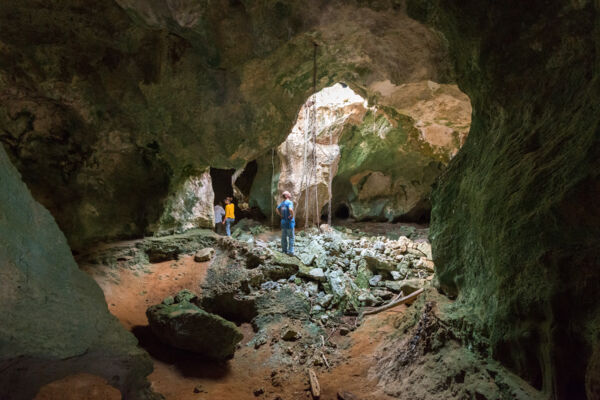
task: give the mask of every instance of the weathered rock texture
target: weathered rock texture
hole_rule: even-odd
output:
[[[149,307],[146,313],[151,329],[160,340],[174,347],[195,352],[215,360],[226,360],[233,357],[237,344],[244,337],[235,324],[217,315],[206,312],[191,302],[196,296],[190,292],[185,290],[176,295],[174,300],[168,301]]]
[[[281,143],[289,133],[299,109],[310,94],[312,85],[313,41],[319,44],[317,83],[318,89],[343,81],[367,99],[370,83],[390,81],[393,85],[428,80],[445,83],[452,78],[443,41],[427,27],[407,17],[399,1],[364,2],[271,0],[262,2],[230,1],[221,2],[185,1],[99,0],[87,5],[78,0],[6,0],[0,6],[0,126],[0,139],[35,197],[52,212],[73,248],[81,248],[93,240],[142,235],[163,215],[165,197],[177,192],[193,171],[201,171],[208,166],[219,168],[239,168]]]
[[[147,354],[136,346],[137,342],[108,311],[102,291],[93,280],[78,268],[72,256],[64,236],[47,210],[34,200],[9,160],[4,150],[0,147],[0,238],[0,279],[2,287],[0,291],[0,371],[0,399],[32,399],[40,387],[50,382],[78,372],[86,372],[102,376],[121,391],[126,398],[152,398],[145,376],[152,372],[152,364]]]
[[[600,303],[596,300],[600,289],[600,204],[597,200],[600,195],[600,61],[598,54],[600,39],[598,3],[557,1],[497,2],[482,5],[473,1],[410,1],[409,11],[414,15],[426,19],[443,31],[455,58],[459,84],[471,99],[474,111],[471,130],[464,146],[441,177],[434,193],[431,232],[436,270],[442,291],[458,297],[456,312],[467,327],[488,337],[492,355],[553,398],[570,399],[585,398],[585,381],[594,382],[593,352],[600,340]],[[589,387],[588,398],[598,398]]]
[[[309,221],[320,220],[321,210],[328,201],[330,184],[337,171],[340,153],[338,142],[346,124],[359,124],[368,109],[367,102],[348,87],[339,83],[320,91],[310,98],[301,108],[294,126],[285,141],[278,147],[279,177],[275,202],[282,201],[278,196],[284,191],[289,191],[296,205],[296,218],[299,223],[303,223],[308,212]],[[308,195],[308,211],[305,204]],[[316,137],[313,143],[314,133]]]
[[[181,232],[195,228],[210,228],[214,226],[214,193],[210,173],[207,169],[202,174],[190,176],[167,200],[165,204],[165,209],[159,221],[159,225],[156,231],[161,232]]]

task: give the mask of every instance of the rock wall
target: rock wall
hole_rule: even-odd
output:
[[[184,182],[184,172],[208,168],[239,168],[283,142],[312,87],[313,42],[319,43],[317,85],[319,89],[343,81],[365,96],[371,95],[370,83],[389,81],[394,84],[427,80],[443,82],[453,79],[442,40],[430,29],[406,16],[402,4],[394,0],[372,2],[311,0],[304,2],[290,0],[206,2],[193,0],[185,1],[100,0],[84,5],[78,0],[8,0],[0,3],[0,104],[0,140],[36,198],[51,211],[73,248],[82,248],[92,241],[144,235],[163,213],[166,198],[180,189],[173,181]]]
[[[180,185],[178,190],[174,193],[166,200],[164,212],[159,221],[158,227],[154,229],[158,234],[171,233],[180,233],[193,228],[210,228],[214,227],[214,194],[210,172],[208,169],[203,172],[189,177]]]
[[[471,106],[468,97],[454,85],[438,84],[429,80],[396,86],[386,82],[376,82],[370,87],[377,92],[379,106],[375,111],[367,113],[361,124],[349,127],[340,142],[341,154],[337,175],[333,182],[334,200],[334,209],[344,203],[350,210],[350,215],[359,220],[370,219],[393,221],[401,218],[413,221],[428,219],[430,207],[429,197],[433,183],[463,143],[470,125]]]
[[[409,13],[429,22],[445,33],[455,60],[459,85],[471,98],[473,109],[472,127],[465,144],[438,181],[433,197],[431,236],[439,286],[447,294],[459,297],[455,312],[463,327],[488,341],[491,354],[554,399],[586,399],[586,379],[588,399],[598,398],[596,357],[600,339],[600,304],[596,299],[600,289],[600,206],[597,200],[600,193],[600,83],[598,50],[600,45],[600,12],[596,1],[570,2],[566,1],[490,2],[484,6],[474,1],[428,1],[409,1]]]
[[[50,382],[78,372],[86,372],[102,376],[112,385],[120,389],[125,398],[138,399],[154,398],[145,377],[152,371],[152,364],[147,354],[137,347],[137,340],[109,313],[102,291],[92,279],[78,268],[72,256],[64,236],[47,210],[34,200],[9,160],[4,150],[0,147],[0,238],[0,278],[2,285],[0,292],[0,313],[3,319],[0,328],[0,398],[19,400],[32,399],[40,387]]]

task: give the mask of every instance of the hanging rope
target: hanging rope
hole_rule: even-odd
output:
[[[313,63],[313,86],[312,123],[312,132],[313,146],[312,150],[313,154],[313,165],[314,187],[315,215],[314,213],[314,224],[318,227],[319,223],[320,215],[318,200],[318,179],[317,175],[318,171],[317,164],[317,147],[316,142],[318,130],[317,131],[316,114],[317,111],[316,106],[316,90],[317,68],[317,51],[318,45],[314,42]]]
[[[329,162],[328,191],[328,208],[327,219],[327,223],[331,228],[332,218],[332,191],[333,169],[335,157],[328,157]],[[330,146],[329,150],[331,151],[333,144],[333,137],[332,130],[333,129],[329,128],[329,146]]]
[[[305,228],[309,226],[309,216],[311,205],[311,185],[314,186],[314,199],[315,211],[312,223],[318,226],[320,216],[318,203],[317,156],[316,138],[317,134],[316,123],[316,98],[317,56],[317,44],[313,43],[314,47],[313,54],[313,93],[309,101],[305,102],[304,108],[303,167],[300,185],[300,193],[304,192],[304,224]]]
[[[303,176],[301,186],[301,188],[304,192],[304,205],[305,221],[304,228],[308,227],[309,193],[309,182],[308,182],[310,174],[307,174],[308,144],[308,132],[310,128],[310,108],[306,106],[305,111],[305,121],[304,138],[303,143],[304,143],[303,166]]]
[[[274,223],[274,202],[276,202],[274,194],[274,169],[275,165],[274,162],[274,158],[275,148],[272,148],[271,153],[271,158],[272,172],[270,184],[270,197],[271,211],[270,213],[271,227],[275,226]]]

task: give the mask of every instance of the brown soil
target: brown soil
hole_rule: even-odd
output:
[[[84,400],[117,400],[121,399],[121,394],[117,389],[109,385],[105,379],[94,375],[83,373],[69,376],[48,384],[41,388],[34,400]]]

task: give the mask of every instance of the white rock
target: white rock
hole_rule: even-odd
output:
[[[322,268],[314,268],[309,271],[309,276],[317,280],[325,280],[325,274]]]

